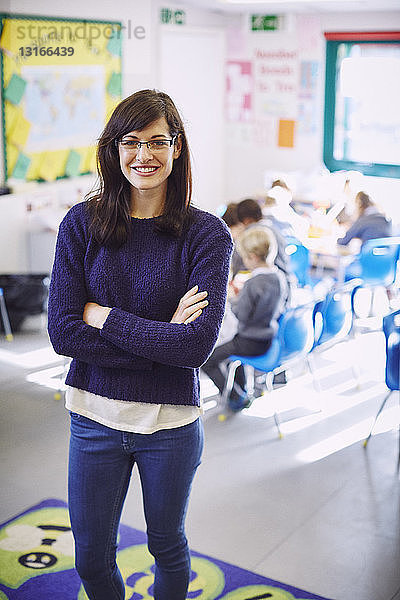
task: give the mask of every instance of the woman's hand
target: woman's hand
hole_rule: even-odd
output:
[[[112,308],[102,306],[93,302],[89,302],[85,304],[83,315],[83,321],[87,324],[101,330]]]
[[[197,293],[198,287],[197,285],[191,289],[182,297],[174,314],[170,322],[173,323],[181,323],[186,324],[191,322],[198,318],[202,312],[202,309],[208,305],[208,301],[204,299],[208,293],[207,291]]]
[[[207,292],[203,292],[197,293],[198,286],[195,286],[182,297],[174,314],[170,322],[173,323],[182,323],[186,324],[192,322],[202,313],[202,309],[208,305],[208,301],[203,299],[207,296]],[[85,304],[83,315],[83,321],[90,326],[100,329],[102,328],[111,310],[109,307],[105,307],[93,302],[89,302]]]

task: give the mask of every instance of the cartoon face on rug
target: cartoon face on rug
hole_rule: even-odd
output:
[[[88,600],[74,567],[74,547],[66,503],[60,500],[49,499],[0,527],[0,600],[22,597],[27,598],[53,598],[57,600]],[[284,585],[233,565],[192,552],[192,570],[187,598],[192,600],[304,600],[311,597],[320,600],[327,600],[319,596],[310,595],[302,590]],[[120,547],[117,560],[124,581],[127,600],[153,600],[154,576],[154,559],[148,551],[145,533],[121,524],[120,535]]]
[[[53,548],[53,552],[61,553],[65,543],[69,543],[71,527],[46,524],[44,525],[38,525],[37,528],[27,525],[17,525],[9,527],[7,531],[7,537],[2,546],[0,541],[0,547],[10,546],[15,547],[16,540],[21,540],[21,532],[27,541],[30,538],[35,546],[43,546]],[[40,551],[32,552],[32,551],[19,557],[18,562],[25,567],[33,569],[46,569],[57,563],[57,556],[48,551],[44,552]],[[23,533],[20,529],[23,528]]]
[[[67,513],[64,508],[54,507],[34,511],[22,516],[0,530],[0,561],[3,566],[0,582],[9,587],[15,589],[29,579],[45,572],[57,572],[73,568],[74,544]]]
[[[145,543],[126,548],[118,553],[117,561],[123,578],[125,582],[125,595],[127,599],[144,600],[153,600],[154,566],[154,559],[150,554]],[[188,595],[188,599],[203,600],[210,600],[218,597],[223,590],[225,583],[224,574],[217,566],[207,559],[193,556],[192,561],[192,571]],[[82,585],[77,600],[88,600]]]
[[[253,585],[242,587],[222,597],[220,600],[296,600],[294,596],[289,592],[272,586],[260,584],[262,585]]]

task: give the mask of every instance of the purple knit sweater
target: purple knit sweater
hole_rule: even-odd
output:
[[[221,219],[199,209],[191,208],[192,220],[178,239],[154,232],[155,219],[132,219],[130,236],[120,249],[109,249],[98,245],[89,233],[89,219],[85,202],[74,206],[67,214],[60,225],[50,286],[48,313],[48,329],[51,342],[56,352],[73,358],[66,381],[68,385],[113,399],[151,403],[199,405],[199,385],[198,368],[206,361],[216,342],[225,307],[227,282],[232,243],[229,231]],[[209,304],[195,321],[186,325],[169,323],[181,297],[197,283],[200,291],[207,290]],[[101,330],[85,324],[82,318],[84,306],[89,301],[113,308]]]

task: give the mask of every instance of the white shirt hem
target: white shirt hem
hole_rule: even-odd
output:
[[[204,413],[201,407],[181,405],[152,404],[136,402],[129,402],[114,400],[82,390],[68,386],[65,398],[65,408],[74,413],[81,415],[113,429],[132,433],[145,434],[151,434],[162,429],[171,429],[184,426],[193,422]],[[123,416],[119,413],[123,407]],[[91,410],[95,404],[96,411]]]

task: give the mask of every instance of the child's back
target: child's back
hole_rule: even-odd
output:
[[[238,320],[238,335],[250,339],[264,341],[272,339],[277,329],[277,320],[283,311],[288,293],[287,281],[283,273],[278,268],[259,267],[252,272],[252,277],[246,281],[236,301],[232,306],[232,310]]]

